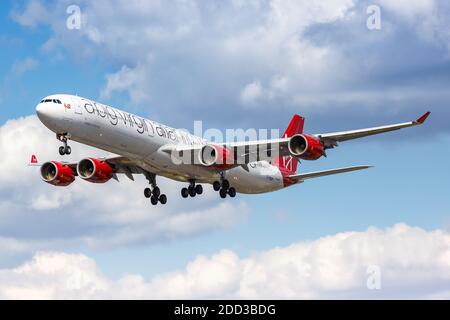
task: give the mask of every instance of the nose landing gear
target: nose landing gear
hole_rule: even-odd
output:
[[[66,155],[70,155],[71,153],[71,147],[67,145],[68,138],[68,134],[66,133],[64,134],[57,134],[57,136],[56,136],[59,141],[63,142],[64,145],[60,147],[59,148],[59,153],[61,156]]]

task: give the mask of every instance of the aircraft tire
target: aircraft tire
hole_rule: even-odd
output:
[[[196,191],[194,187],[189,187],[188,190],[189,194],[191,197],[195,197],[196,193]]]
[[[159,199],[160,203],[164,205],[165,204],[167,203],[167,196],[165,194],[161,194],[159,197]]]
[[[214,191],[219,191],[221,187],[221,185],[219,181],[214,181],[213,186]]]
[[[154,187],[152,192],[155,197],[158,198],[160,196],[161,192],[159,187],[156,186]]]
[[[230,186],[230,185],[229,181],[225,179],[225,180],[222,181],[222,189],[228,190]]]

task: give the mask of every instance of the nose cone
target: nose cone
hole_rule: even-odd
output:
[[[56,119],[56,115],[55,112],[57,111],[52,108],[52,103],[39,103],[36,107],[36,113],[41,122],[45,125],[50,128],[54,126]]]
[[[36,112],[39,118],[42,114],[43,116],[44,111],[44,107],[45,108],[43,103],[39,103],[36,107]]]
[[[36,107],[36,112],[39,119],[43,122],[50,120],[49,118],[50,114],[49,109],[49,104],[43,103],[39,103]]]

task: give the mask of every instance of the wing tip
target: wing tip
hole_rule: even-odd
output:
[[[416,124],[423,124],[429,116],[431,113],[432,112],[428,111],[426,112],[415,121]]]
[[[39,162],[37,156],[34,154],[32,154],[30,158],[30,160],[28,164],[28,166],[38,166],[39,164]]]

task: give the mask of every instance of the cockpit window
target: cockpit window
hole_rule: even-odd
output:
[[[62,104],[62,102],[58,99],[43,99],[45,100],[41,100],[40,103],[53,103]]]

